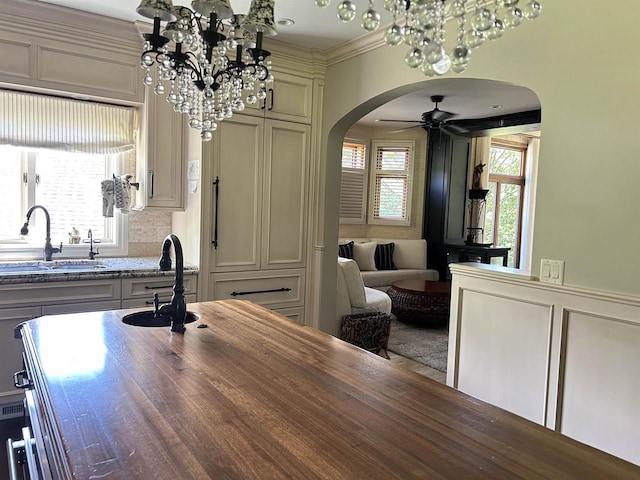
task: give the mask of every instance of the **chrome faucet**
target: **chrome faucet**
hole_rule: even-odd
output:
[[[90,228],[88,231],[88,235],[90,246],[90,250],[88,253],[89,259],[93,260],[95,257],[95,255],[99,255],[99,251],[97,247],[95,252],[94,253],[93,248],[94,241],[93,238],[92,231]]]
[[[176,235],[168,234],[163,241],[161,257],[159,263],[159,267],[161,271],[167,271],[171,269],[171,259],[169,253],[170,246],[173,245],[176,260],[175,275],[175,279],[173,289],[173,294],[170,303],[158,305],[158,297],[154,293],[154,309],[156,314],[167,316],[171,317],[171,331],[181,333],[185,332],[185,323],[187,311],[184,295],[184,283],[183,279],[184,273],[183,253],[180,241]]]
[[[26,216],[27,221],[26,221],[21,229],[20,234],[24,236],[28,235],[28,231],[29,221],[32,214],[35,209],[42,209],[45,214],[46,218],[46,234],[44,250],[44,261],[51,261],[53,253],[58,253],[62,252],[62,241],[59,247],[54,248],[51,243],[50,232],[50,217],[49,213],[46,208],[40,205],[33,205],[28,209]]]

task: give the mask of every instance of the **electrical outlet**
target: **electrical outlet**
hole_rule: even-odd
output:
[[[564,261],[559,260],[541,259],[540,276],[540,281],[548,283],[558,284],[562,285],[564,281]]]

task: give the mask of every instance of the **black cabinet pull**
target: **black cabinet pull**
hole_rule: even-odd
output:
[[[149,199],[153,199],[154,197],[154,188],[155,178],[155,174],[154,170],[149,170],[150,184]]]
[[[270,95],[270,106],[268,110],[271,111],[273,110],[274,106],[274,89],[272,88],[269,89]]]
[[[279,292],[284,292],[291,291],[291,288],[282,287],[284,288],[265,290],[252,291],[238,292],[234,291],[229,294],[232,296],[238,296],[254,294],[266,293]]]
[[[218,246],[218,216],[219,210],[218,212],[219,202],[219,177],[215,177],[217,178],[213,181],[214,191],[215,206],[214,208],[213,237],[212,244],[216,250]]]
[[[145,290],[152,290],[168,288],[173,288],[174,285],[160,285],[150,286],[146,285],[144,286]]]

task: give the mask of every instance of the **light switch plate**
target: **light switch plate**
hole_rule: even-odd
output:
[[[558,284],[562,285],[564,281],[564,261],[559,260],[541,259],[540,276],[540,281],[548,283]]]

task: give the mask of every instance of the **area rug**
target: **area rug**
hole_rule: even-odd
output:
[[[402,356],[413,360],[439,371],[446,373],[447,365],[448,339],[448,326],[438,329],[426,328],[412,325],[401,322],[394,319],[391,325],[391,331],[388,344],[388,350]]]

